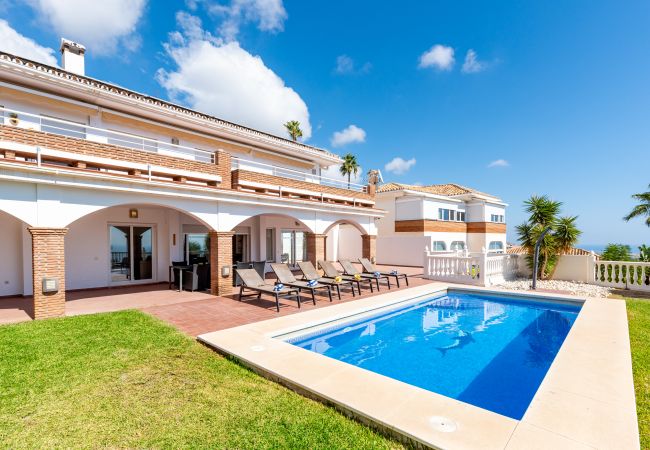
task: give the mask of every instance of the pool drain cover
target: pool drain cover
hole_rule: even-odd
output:
[[[433,428],[437,431],[450,433],[456,431],[457,427],[456,423],[450,419],[444,417],[438,416],[432,416],[429,420]]]

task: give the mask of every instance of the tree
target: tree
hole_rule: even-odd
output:
[[[602,255],[601,254],[601,259],[605,261],[632,261],[631,253],[631,249],[629,245],[609,243],[605,248]]]
[[[340,167],[340,172],[343,176],[347,175],[348,185],[348,189],[350,188],[351,174],[357,175],[359,171],[360,167],[355,155],[348,153],[343,157],[343,162]]]
[[[650,246],[644,245],[642,245],[638,247],[639,251],[639,261],[646,262],[650,262]]]
[[[540,245],[539,264],[539,271],[538,275],[542,280],[552,277],[559,256],[567,251],[576,244],[581,233],[576,224],[577,216],[559,217],[562,203],[550,199],[546,196],[533,196],[524,202],[524,209],[529,215],[528,220],[516,227],[519,240],[523,247],[528,250],[529,258],[529,266],[533,268],[533,256],[535,244],[545,229],[550,227],[551,231],[545,235]]]
[[[629,221],[634,218],[641,217],[646,217],[645,224],[650,227],[650,191],[646,192],[632,195],[632,198],[639,202],[632,210],[630,213],[623,218],[625,221]],[[650,188],[650,184],[648,187]]]
[[[292,120],[294,121],[289,121],[284,124],[284,125],[293,141],[296,142],[298,138],[303,136],[302,130],[300,128],[300,122],[298,121]]]

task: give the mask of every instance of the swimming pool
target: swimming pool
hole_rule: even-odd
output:
[[[525,300],[512,296],[487,295],[450,290],[444,294],[407,306],[288,339],[291,344],[392,378],[443,395],[516,419],[521,419],[580,311],[580,306],[574,304]]]

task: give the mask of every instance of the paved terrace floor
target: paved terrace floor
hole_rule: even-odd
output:
[[[376,289],[372,295],[367,287],[363,287],[361,296],[352,297],[349,288],[341,292],[341,301],[333,294],[334,301],[330,303],[326,296],[316,295],[317,305],[313,305],[307,293],[303,293],[302,308],[298,308],[295,300],[280,299],[280,313],[276,312],[274,298],[263,295],[261,300],[253,299],[241,302],[237,301],[235,296],[219,297],[200,292],[180,292],[168,289],[167,282],[158,284],[68,292],[66,304],[66,315],[70,316],[133,309],[138,309],[153,315],[173,325],[182,331],[192,336],[309,310],[380,294],[388,291],[383,282],[379,293]],[[8,297],[0,299],[0,324],[14,323],[31,320],[30,313],[31,297]],[[409,275],[410,286],[422,285],[430,282],[421,278],[422,268],[412,267],[378,266],[380,270],[389,271],[393,269]],[[396,291],[396,284],[391,280],[391,291]],[[406,287],[402,281],[401,290]]]

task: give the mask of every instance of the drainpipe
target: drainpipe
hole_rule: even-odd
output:
[[[536,282],[537,278],[538,266],[539,250],[542,242],[545,236],[551,231],[552,227],[548,227],[543,230],[538,239],[535,245],[534,250],[533,273],[532,286],[532,290],[536,290]]]

